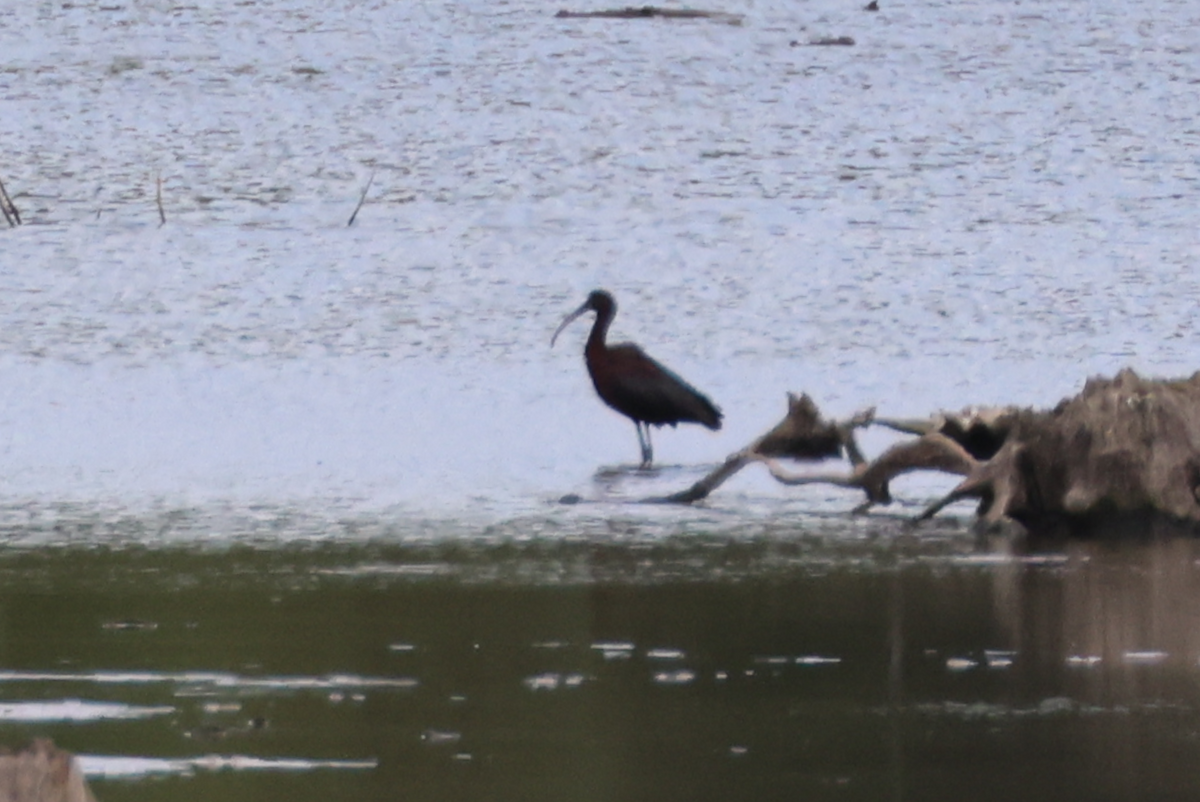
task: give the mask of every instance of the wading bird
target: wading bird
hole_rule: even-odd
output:
[[[609,346],[604,340],[616,312],[616,303],[611,294],[604,290],[594,290],[580,307],[564,319],[552,337],[551,347],[565,327],[588,311],[595,311],[596,317],[585,347],[585,361],[597,393],[608,406],[633,420],[637,429],[642,458],[641,468],[650,467],[653,456],[649,427],[684,422],[697,422],[713,430],[720,430],[722,413],[709,399],[677,375],[650,357],[637,344],[625,343]]]

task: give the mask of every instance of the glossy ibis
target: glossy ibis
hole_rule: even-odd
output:
[[[585,347],[585,361],[597,393],[608,406],[633,420],[636,426],[642,455],[641,468],[651,465],[653,455],[650,437],[650,426],[675,425],[681,422],[697,422],[713,430],[720,430],[722,413],[709,399],[677,375],[650,357],[637,344],[625,343],[609,346],[605,341],[607,332],[616,312],[616,303],[611,294],[604,290],[594,290],[580,307],[565,318],[552,337],[551,346],[565,327],[588,311],[595,311],[596,317]]]

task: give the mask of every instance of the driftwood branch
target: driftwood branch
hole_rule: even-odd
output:
[[[777,481],[790,485],[821,483],[861,489],[867,497],[858,509],[891,502],[889,483],[898,476],[922,469],[964,477],[958,486],[928,507],[917,520],[927,519],[959,499],[977,499],[979,519],[987,524],[1013,520],[1032,533],[1094,531],[1116,522],[1161,519],[1200,530],[1200,373],[1182,380],[1149,380],[1127,369],[1113,378],[1091,378],[1080,393],[1047,410],[998,407],[937,414],[925,420],[876,418],[871,410],[839,424],[824,421],[810,398],[789,395],[789,414],[779,425],[734,455],[693,487],[662,500],[689,503],[701,500],[741,468],[758,461]],[[853,430],[874,423],[915,437],[892,446],[871,461],[858,452]],[[792,473],[778,464],[781,457],[800,460],[822,459],[843,454],[851,462],[848,472]]]
[[[747,465],[755,461],[755,457],[750,450],[745,449],[731,455],[717,468],[685,490],[667,497],[647,499],[652,503],[678,503],[689,504],[701,501],[726,481]]]
[[[816,460],[846,455],[854,465],[863,462],[862,454],[854,439],[854,430],[870,424],[874,414],[874,409],[864,411],[845,422],[828,422],[822,418],[815,404],[809,396],[788,393],[788,413],[781,422],[743,449],[731,455],[719,466],[688,489],[664,498],[652,499],[648,501],[675,503],[694,503],[705,498],[718,487],[747,465],[770,460],[776,457]]]

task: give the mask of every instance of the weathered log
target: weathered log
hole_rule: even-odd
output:
[[[0,802],[96,802],[72,754],[58,748],[48,739],[36,739],[18,752],[0,752]]]
[[[810,397],[789,395],[789,415],[772,430],[728,458],[724,464],[688,490],[663,500],[689,503],[702,499],[743,466],[762,461],[776,480],[791,485],[822,483],[861,489],[867,497],[857,510],[891,502],[889,481],[910,471],[929,470],[964,476],[959,486],[925,510],[917,520],[928,519],[953,501],[977,498],[979,518],[986,523],[1016,521],[1032,534],[1065,530],[1093,532],[1114,522],[1164,520],[1200,530],[1200,373],[1182,380],[1148,380],[1127,369],[1111,379],[1092,378],[1080,393],[1048,411],[1002,407],[938,414],[924,421],[875,418],[871,410],[842,423],[825,422]],[[917,437],[897,444],[872,461],[862,458],[853,435],[854,429],[874,423]],[[777,459],[821,460],[844,453],[852,464],[849,472],[796,474],[784,470]]]
[[[559,18],[603,18],[626,19],[649,18],[712,19],[734,25],[740,25],[744,19],[742,15],[732,13],[694,9],[671,9],[652,6],[629,7],[596,11],[577,12],[566,10],[559,10],[555,16]]]
[[[979,515],[986,522],[1012,519],[1034,530],[1065,525],[1073,530],[1110,519],[1151,516],[1200,527],[1200,372],[1184,380],[1147,380],[1126,369],[1112,379],[1092,378],[1077,396],[1064,400],[1050,412],[1023,411],[1013,418],[1010,431],[995,456],[976,465],[963,482],[921,516],[926,519],[952,501],[967,497],[980,499]]]

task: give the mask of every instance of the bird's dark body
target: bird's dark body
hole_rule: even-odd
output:
[[[673,372],[650,357],[637,345],[626,343],[610,346],[606,342],[607,331],[616,313],[616,305],[611,295],[602,289],[589,294],[588,300],[562,322],[551,341],[572,321],[588,311],[595,311],[597,316],[585,348],[585,361],[597,393],[608,406],[634,421],[642,448],[643,466],[648,466],[653,458],[649,436],[649,426],[675,425],[682,422],[695,422],[714,430],[720,429],[722,413],[708,398]]]
[[[695,422],[714,430],[720,429],[722,414],[709,399],[677,375],[647,355],[638,345],[624,343],[598,350],[589,345],[585,352],[585,360],[597,393],[608,406],[634,420],[657,426],[675,425],[681,422]]]

